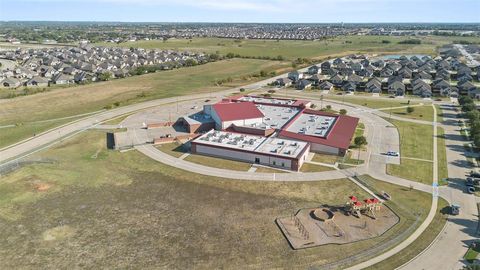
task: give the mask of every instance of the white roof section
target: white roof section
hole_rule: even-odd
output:
[[[268,154],[282,157],[295,158],[308,146],[307,142],[296,141],[292,140],[269,137],[270,138],[259,136],[235,133],[223,131],[211,130],[192,141],[201,144],[215,146],[219,146],[225,148],[254,152],[261,154]]]
[[[272,106],[268,105],[256,104],[257,108],[263,113],[264,117],[261,123],[254,123],[247,126],[256,128],[267,129],[271,129],[269,128],[277,129],[281,128],[295,116],[300,110],[295,107],[290,107]]]
[[[329,116],[316,115],[303,113],[285,130],[291,132],[313,136],[320,137],[326,137],[331,128],[335,122],[336,118],[337,117]]]
[[[293,105],[296,101],[297,100],[289,99],[280,99],[266,98],[254,96],[244,96],[242,97],[237,100],[244,101],[245,101],[257,103],[275,104],[282,105]]]

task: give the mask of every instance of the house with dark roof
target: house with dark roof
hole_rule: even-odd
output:
[[[334,85],[331,83],[327,81],[324,81],[319,84],[319,89],[322,90],[327,90],[329,91],[333,89]]]
[[[318,65],[314,65],[310,67],[309,67],[307,71],[307,73],[312,75],[319,74],[321,70],[320,67],[316,66]]]
[[[337,86],[337,87],[342,85],[344,81],[343,77],[341,77],[341,76],[337,74],[338,75],[336,75],[332,77],[331,77],[329,81],[334,85]]]
[[[291,71],[293,72],[289,72],[287,77],[291,80],[292,80],[293,83],[295,83],[300,80],[304,78],[304,74],[297,71]]]
[[[299,80],[296,84],[296,88],[299,90],[303,90],[309,88],[311,88],[313,83],[311,80],[301,79],[303,80]]]
[[[292,80],[288,78],[280,78],[276,80],[276,85],[283,87],[288,87],[292,85]]]
[[[390,95],[399,96],[403,96],[405,93],[405,85],[400,81],[394,81],[394,82],[388,85],[388,92]]]
[[[343,87],[341,87],[343,91],[348,92],[355,92],[357,87],[358,86],[354,83],[349,81],[347,81],[341,86]]]
[[[372,78],[366,83],[365,87],[365,91],[371,93],[381,93],[382,89],[382,85],[381,81],[377,78]]]

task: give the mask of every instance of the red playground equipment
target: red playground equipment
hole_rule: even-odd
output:
[[[376,219],[376,217],[375,212],[380,210],[381,208],[381,204],[382,204],[377,198],[373,198],[365,199],[362,204],[355,196],[350,196],[348,201],[345,206],[346,210],[346,212],[358,218],[361,218],[362,214],[367,214],[374,219]]]

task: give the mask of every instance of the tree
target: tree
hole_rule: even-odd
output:
[[[273,94],[276,92],[275,90],[271,89],[272,90],[268,90],[268,93]]]
[[[368,144],[367,139],[363,136],[357,136],[356,138],[355,136],[354,142],[355,146],[359,148],[363,146],[363,145],[367,145]]]
[[[407,113],[410,114],[414,112],[415,110],[415,108],[413,107],[408,106],[406,109]]]
[[[98,77],[99,80],[103,81],[107,81],[111,79],[112,75],[110,72],[103,72],[105,73],[101,73]]]
[[[338,112],[342,115],[346,115],[347,114],[347,110],[343,109],[342,109]]]
[[[332,106],[331,105],[327,105],[326,108],[329,112],[332,108]]]
[[[239,92],[240,91],[241,92],[245,92],[245,88],[240,88]]]
[[[185,63],[186,66],[195,66],[199,63],[195,60],[196,59],[190,58],[186,60]]]

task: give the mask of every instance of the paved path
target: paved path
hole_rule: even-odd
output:
[[[449,201],[461,205],[460,215],[456,216],[450,216],[445,228],[431,246],[420,255],[410,262],[402,267],[402,269],[414,270],[419,269],[435,269],[461,269],[463,266],[461,259],[466,252],[470,243],[476,238],[476,232],[478,221],[478,214],[475,197],[464,192],[465,186],[463,180],[466,174],[470,169],[468,161],[466,162],[463,144],[465,140],[459,132],[459,127],[457,121],[457,114],[452,106],[442,105],[441,107],[444,113],[443,120],[446,140],[447,158],[448,166],[447,164],[449,178],[454,179],[448,188],[444,188],[443,197]]]
[[[438,194],[433,192],[432,202],[430,210],[426,218],[418,228],[408,238],[392,249],[378,256],[356,265],[346,269],[350,270],[363,269],[378,263],[393,256],[397,254],[401,251],[406,248],[411,244],[425,231],[432,221],[437,211],[438,198]],[[436,118],[437,114],[434,105],[432,105],[434,108],[434,123],[433,127],[434,131],[433,141],[434,139],[433,154],[433,184],[436,185],[437,184],[438,172],[437,147],[437,131]]]

